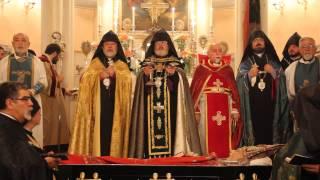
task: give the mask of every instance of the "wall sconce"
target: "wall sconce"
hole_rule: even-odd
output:
[[[26,0],[24,4],[25,12],[27,15],[29,12],[29,10],[33,9],[36,4],[37,4],[35,0]]]
[[[0,5],[3,6],[3,5],[8,3],[12,0],[0,0]]]
[[[0,0],[0,7],[3,8],[5,4],[11,3],[9,2],[12,0]]]
[[[297,3],[300,5],[304,6],[304,10],[307,11],[308,5],[308,0],[297,0]]]
[[[276,10],[279,10],[281,14],[283,14],[283,10],[285,6],[285,4],[284,0],[277,0],[272,3],[272,4]]]

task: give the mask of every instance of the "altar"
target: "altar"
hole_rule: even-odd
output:
[[[57,175],[57,179],[118,179],[141,179],[153,179],[151,180],[160,179],[164,179],[168,180],[177,179],[238,179],[242,180],[249,179],[258,180],[269,179],[271,172],[272,166],[266,165],[257,165],[241,164],[237,162],[224,159],[217,159],[215,155],[203,156],[192,156],[170,157],[147,159],[125,158],[119,158],[108,156],[97,157],[85,156],[69,155],[69,160],[62,161],[58,168]]]
[[[126,180],[159,179],[177,179],[175,180],[184,179],[184,180],[199,179],[203,180],[206,179],[217,179],[221,180],[224,179],[228,180],[235,179],[245,180],[246,179],[265,180],[269,179],[271,172],[272,166],[224,166],[202,165],[143,165],[121,164],[103,164],[105,165],[97,164],[87,164],[81,165],[77,164],[69,165],[60,165],[58,171],[59,179],[67,179],[74,180],[78,178],[81,179],[80,176],[85,177],[84,179],[94,179],[94,175],[98,179]]]

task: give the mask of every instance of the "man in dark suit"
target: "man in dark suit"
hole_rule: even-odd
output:
[[[45,180],[50,178],[46,162],[32,146],[28,143],[26,134],[22,124],[26,119],[30,121],[31,117],[32,104],[30,93],[23,84],[15,82],[5,82],[0,85],[0,159],[0,179],[20,180],[24,179],[28,180],[39,179]]]

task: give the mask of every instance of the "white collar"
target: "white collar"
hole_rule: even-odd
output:
[[[25,56],[18,56],[15,52],[14,55],[15,59],[17,59],[24,58],[28,56],[28,51]]]
[[[302,58],[298,61],[301,63],[306,64],[311,64],[315,61],[315,57],[313,57],[313,59],[309,61],[307,61]]]
[[[9,118],[14,120],[17,121],[16,118],[15,118],[12,116],[3,112],[0,112],[0,114],[4,115],[5,116],[9,117]]]
[[[264,54],[264,52],[260,53],[255,53],[255,55],[257,55],[260,59]]]

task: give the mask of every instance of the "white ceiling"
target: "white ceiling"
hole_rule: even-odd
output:
[[[235,2],[235,0],[213,0],[214,7],[218,8],[229,7],[233,7]],[[75,0],[75,5],[79,7],[79,6],[82,7],[90,7],[95,8],[97,3],[97,0]]]

